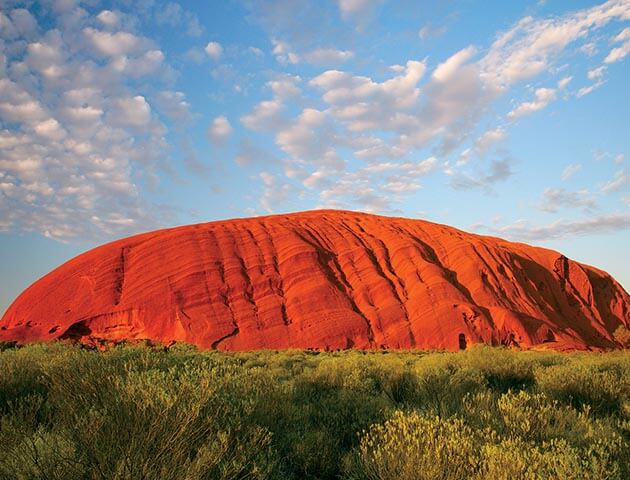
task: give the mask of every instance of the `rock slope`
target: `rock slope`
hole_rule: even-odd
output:
[[[229,350],[303,348],[329,349],[348,348],[378,349],[443,348],[454,350],[479,342],[530,347],[541,344],[556,349],[598,349],[615,348],[612,333],[621,324],[630,325],[630,296],[608,273],[576,262],[554,251],[468,233],[446,226],[418,220],[385,217],[353,212],[323,210],[301,213],[206,223],[151,232],[109,243],[72,259],[33,284],[18,297],[0,321],[0,340],[37,341],[71,338],[90,343],[131,339],[188,342],[206,348]]]

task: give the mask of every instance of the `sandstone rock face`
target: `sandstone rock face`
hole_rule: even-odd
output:
[[[107,244],[72,259],[33,284],[18,297],[0,321],[0,340],[37,341],[71,338],[90,343],[128,339],[146,339],[194,343],[200,347],[227,350],[305,348],[327,349],[350,348],[375,349],[444,348],[453,350],[479,342],[529,347],[541,344],[556,349],[615,349],[612,333],[621,324],[630,326],[630,296],[611,276],[600,270],[573,261],[554,251],[468,233],[449,227],[424,221],[376,216],[362,213],[326,210],[284,215],[206,223],[146,233]]]

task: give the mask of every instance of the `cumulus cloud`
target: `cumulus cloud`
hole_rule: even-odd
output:
[[[193,116],[190,103],[187,101],[184,93],[180,91],[175,91],[165,90],[157,93],[155,99],[155,104],[165,116],[176,122],[188,122],[192,120]]]
[[[393,213],[397,211],[393,206],[405,196],[411,194],[423,187],[419,180],[436,170],[438,160],[434,157],[430,157],[421,161],[391,162],[374,163],[354,171],[347,171],[341,172],[324,166],[309,175],[303,177],[303,183],[306,187],[319,189],[320,207],[341,208],[348,208],[352,205],[359,205],[362,210],[374,212],[384,212]]]
[[[601,66],[596,68],[592,69],[587,72],[587,78],[590,80],[595,80],[601,78],[606,68],[605,66]]]
[[[208,57],[216,61],[220,58],[223,53],[223,48],[221,44],[215,41],[209,41],[204,49],[204,50]]]
[[[220,145],[224,143],[231,135],[233,131],[231,124],[225,116],[217,116],[212,122],[209,128],[208,127],[207,135],[210,142],[216,145]]]
[[[405,70],[399,75],[380,83],[364,76],[356,76],[349,73],[337,70],[329,70],[321,74],[310,81],[310,85],[323,91],[323,100],[330,105],[330,110],[333,116],[342,121],[352,131],[387,130],[395,130],[407,121],[413,121],[410,114],[404,112],[415,106],[417,100],[420,94],[418,83],[424,74],[427,66],[422,62],[416,61],[408,61]]]
[[[604,60],[604,62],[608,64],[616,62],[621,60],[627,56],[630,51],[630,41],[626,41],[622,46],[614,48],[611,50]]]
[[[535,100],[528,102],[523,102],[507,114],[508,118],[515,119],[528,115],[543,108],[556,98],[556,90],[548,88],[540,88],[535,91]]]
[[[241,123],[251,130],[260,131],[270,131],[275,132],[287,125],[288,119],[283,116],[285,109],[285,101],[290,98],[298,96],[301,92],[299,85],[302,79],[298,76],[285,74],[283,75],[278,75],[273,79],[266,83],[266,87],[272,91],[272,98],[268,100],[264,100],[256,104],[252,111],[244,115],[240,118]]]
[[[538,75],[549,67],[554,58],[570,44],[578,39],[583,38],[592,30],[602,27],[614,19],[628,19],[628,4],[623,0],[611,0],[602,4],[557,18],[537,19],[530,17],[523,18],[510,29],[499,36],[495,41],[483,62],[485,77],[491,82],[501,87]]]
[[[334,130],[330,123],[326,113],[317,109],[305,108],[300,115],[276,133],[276,144],[296,162],[308,162],[326,166],[333,169],[338,170],[343,168],[344,162],[335,150]]]
[[[103,25],[107,27],[114,27],[118,25],[120,21],[120,13],[109,10],[102,10],[96,17],[99,22]]]
[[[284,123],[281,113],[283,112],[284,106],[280,100],[274,99],[259,102],[250,113],[245,115],[240,118],[242,124],[251,129],[256,131],[275,130],[279,125]]]
[[[503,127],[497,127],[497,128],[484,132],[475,142],[475,149],[479,155],[484,155],[493,144],[500,141],[505,138],[505,131]]]
[[[104,56],[111,57],[125,56],[143,51],[149,42],[145,39],[125,31],[113,32],[101,31],[90,27],[86,27],[83,32],[88,43],[94,47],[95,51]]]
[[[557,85],[558,89],[563,89],[570,83],[573,78],[572,76],[566,76],[568,77],[564,77],[558,81]]]
[[[273,48],[272,52],[278,62],[282,64],[297,64],[300,60],[299,55],[293,51],[287,42],[274,38],[272,38],[272,42]]]
[[[476,47],[470,46],[459,51],[450,57],[444,62],[438,65],[438,66],[434,71],[432,75],[433,79],[439,82],[444,82],[451,78],[463,64],[467,62],[476,52]]]
[[[604,60],[604,63],[608,64],[616,62],[621,60],[627,56],[630,51],[630,27],[627,27],[612,40],[617,43],[622,43],[622,45],[618,47],[613,48],[609,53]]]
[[[279,99],[285,99],[291,97],[297,96],[301,91],[298,85],[301,81],[300,76],[286,75],[278,75],[275,79],[271,80],[266,84],[271,90],[274,98]]]
[[[309,189],[317,191],[325,205],[348,205],[355,201],[367,202],[371,206],[392,209],[398,195],[418,189],[418,181],[401,178],[384,179],[363,170],[362,161],[369,165],[386,163],[403,164],[420,149],[428,149],[443,160],[452,160],[444,166],[454,188],[466,189],[477,188],[488,189],[512,175],[512,162],[504,151],[499,159],[488,159],[486,163],[466,163],[473,155],[484,157],[505,139],[507,125],[480,129],[480,122],[492,109],[493,103],[517,86],[545,72],[555,75],[563,69],[553,67],[572,43],[586,43],[595,31],[616,20],[625,18],[629,9],[618,0],[613,1],[558,17],[540,18],[526,17],[500,33],[488,48],[470,45],[435,63],[435,68],[426,75],[428,60],[412,60],[402,65],[393,65],[377,75],[360,75],[347,66],[333,66],[306,82],[279,80],[273,85],[273,97],[259,103],[240,120],[246,127],[274,135],[276,144],[285,156],[282,161],[286,175]],[[341,62],[351,56],[336,48],[323,49],[313,38],[329,38],[330,25],[323,25],[316,35],[308,25],[305,32],[295,30],[305,22],[295,22],[296,14],[309,16],[308,2],[264,2],[264,7],[253,7],[270,34],[275,58],[282,64]],[[535,89],[532,98],[514,106],[507,118],[515,119],[542,109],[561,95],[574,77],[566,75],[553,79],[552,87]],[[360,1],[338,1],[339,10],[343,18],[359,24],[380,2]],[[455,161],[448,158],[456,150],[463,151]],[[313,91],[317,91],[325,105],[312,98]],[[466,165],[474,171],[460,171]],[[297,107],[301,113],[296,116],[292,113]],[[430,32],[426,28],[422,34],[425,38]],[[338,45],[349,44],[342,39]]]
[[[154,183],[155,171],[163,166],[163,152],[168,146],[164,138],[166,128],[157,112],[152,109],[150,98],[141,89],[136,79],[144,73],[157,73],[153,81],[159,86],[164,68],[164,55],[151,40],[131,30],[120,30],[129,24],[118,11],[103,10],[91,16],[79,6],[67,5],[45,26],[39,26],[28,12],[9,8],[0,15],[9,19],[12,29],[0,29],[0,56],[3,60],[0,79],[0,215],[3,219],[1,230],[36,231],[52,238],[66,239],[74,236],[102,239],[153,227],[159,224],[151,212],[151,205],[143,199],[141,188]]]
[[[147,127],[151,121],[151,109],[149,104],[143,95],[137,95],[135,96],[121,97],[112,102],[112,108],[111,117],[112,121],[119,125],[143,129]]]

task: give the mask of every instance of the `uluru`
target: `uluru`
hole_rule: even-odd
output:
[[[563,349],[608,349],[617,347],[612,334],[620,325],[630,326],[630,296],[608,273],[572,260],[555,251],[466,232],[440,224],[347,211],[320,210],[291,214],[213,222],[154,231],[126,238],[95,248],[65,263],[27,288],[7,310],[0,324],[0,340],[27,342],[69,339],[90,343],[145,339],[163,342],[188,342],[205,349],[239,350],[304,348],[323,349],[459,349],[477,343]]]

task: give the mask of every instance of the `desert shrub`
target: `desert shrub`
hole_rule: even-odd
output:
[[[430,479],[457,479],[470,478],[478,468],[475,451],[478,447],[477,434],[460,419],[453,418],[444,420],[437,417],[426,417],[416,412],[408,412],[397,411],[383,424],[372,425],[362,436],[360,445],[354,457],[347,461],[347,478],[380,480],[381,479],[417,480]]]
[[[87,472],[90,478],[167,478],[176,470],[179,478],[267,478],[275,464],[271,447],[271,435],[265,428],[245,422],[257,392],[255,372],[243,371],[231,366],[214,366],[208,361],[197,365],[186,363],[169,367],[165,355],[144,350],[132,349],[107,354],[80,352],[42,374],[47,388],[46,404],[49,418],[28,430],[25,422],[11,430],[22,434],[12,453],[0,459],[0,472],[27,478],[83,478]],[[13,418],[19,412],[17,406],[13,406]]]
[[[613,338],[624,348],[626,349],[630,348],[630,330],[627,326],[623,325],[619,325],[613,334]]]
[[[19,348],[17,342],[13,341],[0,341],[0,352],[2,352],[6,350],[15,349]]]
[[[571,361],[564,364],[551,366],[547,368],[538,368],[535,373],[536,383],[538,390],[563,403],[569,403],[578,409],[587,404],[596,415],[618,414],[622,412],[623,402],[630,400],[630,365],[626,362],[595,362],[591,358],[582,355],[574,357]]]
[[[356,432],[383,418],[388,405],[383,395],[374,395],[374,387],[366,373],[368,386],[361,386],[359,375],[346,367],[339,366],[340,370],[346,371],[347,376],[334,374],[336,360],[331,360],[295,379],[282,407],[274,409],[275,414],[268,424],[276,439],[279,456],[285,460],[285,478],[338,478],[341,462],[344,455],[358,443]]]
[[[415,407],[432,415],[443,417],[450,416],[458,412],[464,399],[468,394],[486,390],[486,379],[480,371],[466,367],[460,368],[454,365],[442,366],[432,366],[426,367],[422,365],[416,368],[417,384],[417,390]]]
[[[630,353],[599,353],[520,352],[501,348],[475,347],[460,353],[432,352],[348,352],[280,351],[232,352],[200,351],[186,345],[119,345],[102,352],[56,343],[0,351],[0,479],[247,478],[260,479],[407,478],[630,478]]]
[[[20,398],[36,395],[45,397],[47,390],[46,386],[41,375],[41,370],[38,364],[37,357],[40,353],[36,347],[32,349],[17,349],[7,350],[0,353],[2,361],[0,372],[0,415],[8,413],[11,409],[10,404],[16,405]]]
[[[536,445],[519,439],[509,438],[496,443],[487,443],[481,446],[479,463],[480,467],[474,478],[481,480],[489,478],[500,480],[522,480],[552,478],[556,479],[609,480],[626,478],[620,472],[619,464],[610,455],[610,449],[598,442],[585,450],[581,450],[571,445],[565,440],[553,439],[540,445]]]
[[[536,357],[529,356],[529,352],[518,353],[505,348],[490,347],[483,345],[476,345],[461,354],[458,359],[460,365],[480,372],[486,380],[488,387],[495,391],[504,392],[532,387],[535,383],[534,368],[536,364]]]
[[[359,447],[346,460],[346,474],[348,478],[383,479],[505,479],[531,479],[546,478],[577,479],[626,479],[628,472],[627,444],[619,434],[589,420],[585,413],[571,412],[567,419],[562,418],[563,409],[539,396],[531,396],[524,391],[517,394],[507,393],[498,398],[501,421],[490,425],[471,425],[466,419],[455,417],[445,418],[426,416],[415,411],[407,412],[396,411],[385,423],[373,425],[363,433]],[[579,426],[572,426],[570,421],[577,418]]]

